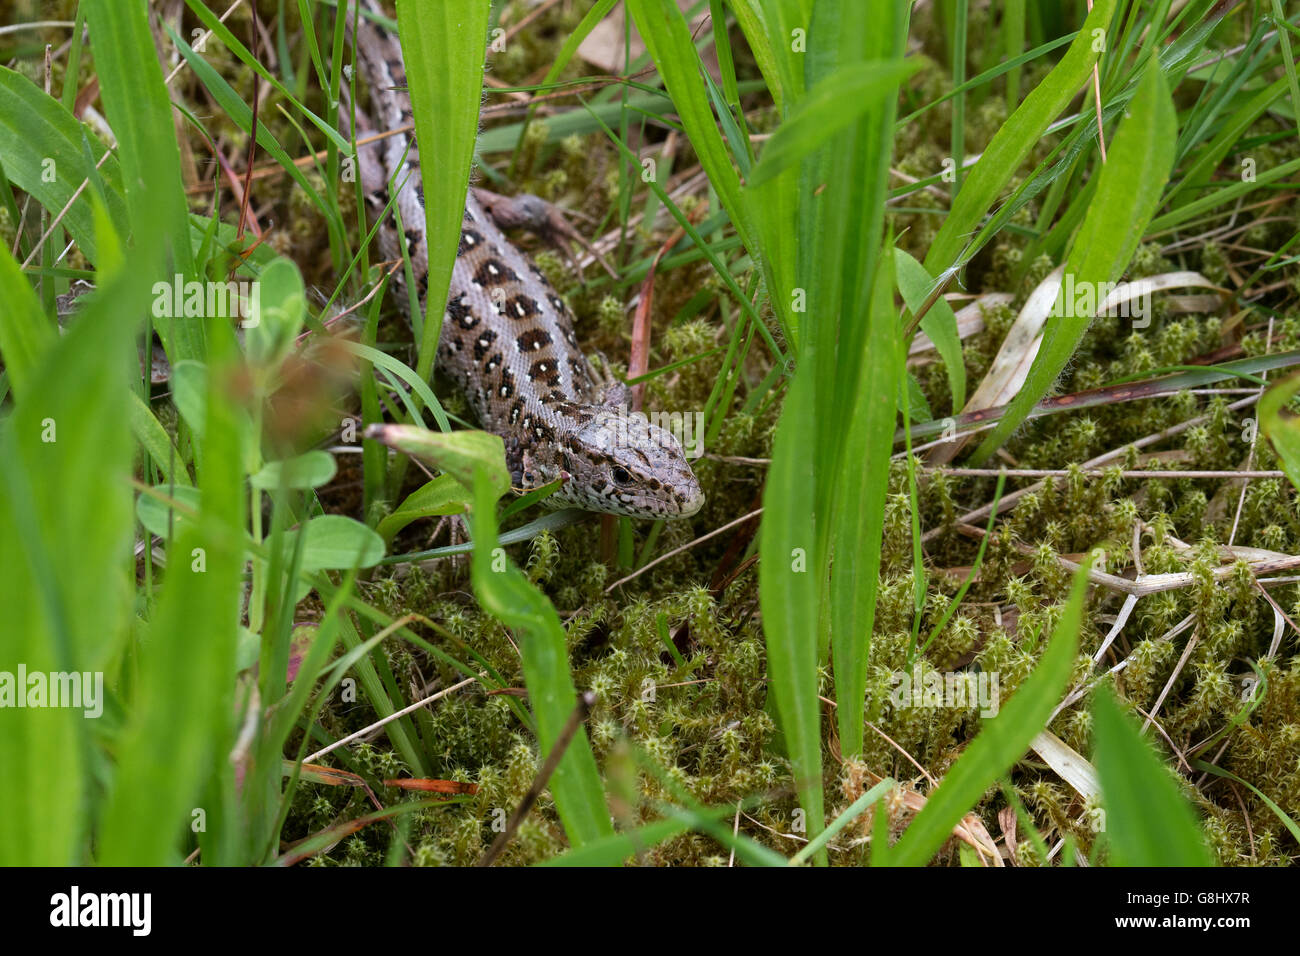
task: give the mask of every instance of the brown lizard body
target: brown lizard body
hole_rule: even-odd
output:
[[[502,436],[515,485],[530,490],[564,477],[565,482],[549,501],[608,513],[667,518],[694,515],[704,497],[676,436],[625,410],[626,390],[620,383],[600,384],[576,340],[571,312],[543,274],[508,240],[469,190],[462,229],[438,346],[438,365],[459,382],[485,429]],[[397,203],[422,310],[427,310],[428,259],[418,150],[405,133],[386,137],[379,148],[361,151],[361,172],[366,201],[376,216],[387,206],[390,180],[399,187]],[[410,125],[412,116],[398,38],[363,16],[356,35],[360,68],[369,85],[375,123],[392,131]],[[380,227],[380,244],[385,257],[401,257],[400,237],[391,216]],[[376,12],[375,0],[363,0],[363,5]]]

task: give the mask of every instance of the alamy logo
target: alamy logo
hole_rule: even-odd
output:
[[[1000,686],[998,673],[994,671],[971,672],[967,671],[941,673],[933,670],[926,670],[923,674],[918,666],[911,673],[897,672],[892,674],[890,700],[895,708],[950,708],[965,709],[972,706],[978,706],[981,717],[988,718],[996,716],[1000,708]]]
[[[618,441],[621,447],[630,447],[636,445],[635,437],[640,435],[646,425],[654,426],[672,434],[679,442],[687,459],[696,459],[704,454],[704,412],[630,412],[622,404],[612,411],[618,418]]]
[[[56,927],[131,927],[134,936],[148,936],[151,931],[151,893],[82,893],[77,885],[73,885],[68,893],[56,893],[51,898],[50,925]]]
[[[1137,295],[1123,295],[1124,286],[1114,282],[1096,282],[1076,281],[1074,273],[1066,273],[1060,291],[1049,314],[1054,317],[1074,317],[1089,318],[1097,315],[1114,316],[1143,320],[1135,324],[1139,329],[1148,326],[1152,306],[1150,289],[1144,289]]]
[[[103,672],[28,672],[25,664],[20,663],[16,672],[0,671],[0,708],[63,708],[82,709],[86,718],[99,718],[103,711]]]
[[[185,281],[181,273],[175,273],[170,281],[157,281],[152,288],[153,296],[152,315],[157,318],[170,317],[207,317],[240,318],[242,328],[256,327],[260,320],[260,282],[247,280],[223,282],[215,281]]]

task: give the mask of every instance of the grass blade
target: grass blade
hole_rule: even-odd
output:
[[[530,706],[535,716],[542,753],[547,754],[558,739],[578,700],[570,672],[565,634],[554,607],[505,556],[498,543],[495,510],[498,492],[481,469],[474,480],[475,503],[471,519],[473,541],[472,584],[482,608],[518,634]],[[572,845],[579,847],[613,833],[599,772],[584,729],[579,727],[550,781],[556,806]]]
[[[769,689],[784,736],[800,803],[806,813],[809,838],[815,838],[823,825],[820,703],[817,696],[818,634],[816,624],[820,619],[820,588],[815,501],[809,491],[815,481],[813,458],[807,451],[807,436],[815,434],[815,385],[811,375],[796,375],[787,397],[773,442],[773,455],[765,490],[759,566],[760,598],[768,657]]]
[[[89,29],[95,39],[93,50],[105,111],[118,142],[127,210],[136,241],[146,231],[163,231],[174,268],[188,278],[196,275],[188,211],[181,173],[180,154],[173,126],[172,107],[148,24],[148,6],[138,3],[94,3],[89,6]],[[173,317],[174,329],[160,321],[157,331],[172,362],[184,359],[201,359],[204,353],[202,324],[197,318]]]
[[[845,441],[844,468],[839,478],[832,544],[833,562],[830,595],[831,633],[841,751],[847,757],[863,752],[864,700],[879,583],[882,535],[898,394],[903,365],[898,318],[893,299],[892,268],[887,254],[879,268],[868,323],[866,355]]]
[[[0,353],[13,384],[15,394],[21,396],[33,382],[33,377],[42,359],[58,338],[53,326],[43,314],[40,303],[17,263],[4,245],[0,242],[0,297],[8,306],[0,311]]]
[[[87,189],[75,201],[71,201],[81,183],[92,176],[93,167],[84,150],[88,147],[95,163],[100,161],[107,149],[96,138],[88,136],[71,114],[20,74],[0,65],[0,155],[5,159],[5,172],[11,182],[35,198],[45,208],[56,215],[72,202],[61,223],[91,262],[98,262],[94,222]],[[125,235],[128,221],[126,204],[121,191],[121,172],[117,159],[110,155],[99,168],[98,175],[106,187],[101,195],[118,233]]]
[[[823,849],[834,836],[897,785],[893,778],[886,778],[868,790],[835,819],[819,836],[807,844],[790,859],[790,865],[798,865]]]
[[[1118,279],[1132,257],[1152,217],[1172,167],[1177,128],[1175,109],[1158,63],[1154,57],[1148,63],[1139,90],[1131,104],[1129,114],[1115,139],[1108,161],[1100,172],[1098,186],[1067,260],[1064,274],[1077,290],[1097,290]],[[1063,370],[1093,318],[1092,310],[1068,301],[1065,286],[1056,301],[1062,315],[1046,326],[1043,342],[1026,381],[1004,415],[973,456],[975,462],[984,462],[1021,423],[1039,400],[1045,396]]]
[[[1300,488],[1300,425],[1294,416],[1284,413],[1291,400],[1300,389],[1300,373],[1288,377],[1270,388],[1260,399],[1257,405],[1261,429],[1272,445],[1293,487]]]
[[[883,421],[893,422],[893,402],[873,404],[869,388],[881,386],[901,372],[901,357],[891,343],[870,354],[894,328],[891,272],[878,274],[887,176],[891,153],[895,95],[890,93],[868,104],[857,120],[809,152],[800,146],[801,167],[776,174],[756,196],[784,193],[761,213],[765,238],[789,234],[774,250],[788,260],[773,262],[772,273],[792,285],[771,291],[777,308],[790,309],[793,297],[807,295],[805,327],[796,329],[800,363],[786,400],[773,445],[773,460],[765,491],[760,570],[760,588],[771,687],[811,840],[824,828],[817,670],[834,642],[848,754],[861,750],[861,688],[866,670],[869,635],[861,631],[861,616],[875,604],[873,567],[878,567],[879,525],[887,485],[878,470],[864,470],[862,455],[882,441]],[[889,0],[870,4],[825,2],[817,7],[811,31],[806,81],[815,89],[853,63],[900,63],[904,38],[903,8]],[[844,409],[860,411],[851,455],[841,432]],[[833,542],[841,574],[828,579]],[[791,117],[802,114],[802,103],[794,104]],[[866,324],[849,318],[867,314]],[[903,76],[886,67],[885,76]]]
[[[243,409],[231,390],[235,339],[224,319],[211,319],[208,391],[198,472],[202,506],[197,520],[183,524],[169,549],[169,571],[139,655],[139,673],[128,722],[118,743],[115,781],[101,820],[98,861],[106,865],[159,865],[177,862],[177,836],[189,821],[203,782],[223,777],[213,764],[226,768],[234,721],[235,653],[240,611],[241,577],[244,565]],[[136,302],[115,299],[114,306],[129,315],[141,314]]]
[[[328,122],[308,109],[268,70],[261,63],[231,31],[227,25],[200,0],[186,0],[186,4],[198,19],[245,65],[271,86],[291,104],[317,129],[330,140],[333,146],[345,155],[351,155],[351,144]]]
[[[739,178],[717,126],[705,85],[700,76],[701,65],[685,18],[672,0],[627,0],[627,7],[662,77],[692,145],[746,247],[752,250],[757,248],[741,193]]]
[[[801,100],[771,138],[747,181],[747,187],[756,187],[776,177],[787,169],[792,168],[838,133],[858,121],[864,112],[879,105],[885,98],[894,94],[899,83],[918,68],[919,63],[887,62],[852,63],[824,79]]]
[[[690,818],[674,817],[649,823],[630,831],[613,834],[544,861],[538,866],[551,867],[614,867],[623,865],[626,860],[664,841],[687,831],[691,828]]]
[[[397,6],[398,24],[417,141],[420,145],[421,174],[426,218],[425,239],[428,245],[428,281],[426,302],[431,304],[419,344],[416,372],[425,381],[432,374],[454,259],[459,245],[465,197],[468,187],[478,123],[490,6],[488,0],[474,0],[464,3],[422,3],[417,0],[400,0]]]
[[[1078,646],[1080,625],[1090,560],[1076,573],[1068,600],[1051,639],[1037,666],[958,759],[889,854],[890,863],[899,866],[924,866],[949,837],[952,829],[983,795],[1023,754],[1036,734],[1043,729],[1070,679]]]
[[[928,335],[943,359],[951,391],[953,412],[960,411],[966,405],[966,373],[956,316],[947,300],[940,296],[923,316],[920,324],[923,331]],[[895,250],[895,255],[898,286],[909,309],[915,314],[920,311],[935,283],[934,279],[917,260],[902,250]]]
[[[43,351],[10,413],[0,424],[0,553],[5,554],[0,593],[6,615],[2,644],[7,668],[22,663],[30,674],[77,673],[85,706],[0,707],[0,860],[7,865],[68,865],[85,862],[88,821],[84,812],[92,720],[102,715],[108,688],[104,672],[122,650],[128,633],[132,595],[126,560],[131,553],[133,516],[130,488],[132,446],[128,423],[128,380],[135,327],[148,306],[151,249],[137,249],[129,267],[104,278],[105,288],[70,331]],[[112,227],[101,218],[101,245],[113,245]],[[98,681],[98,715],[89,699]]]
[[[1195,760],[1192,765],[1197,769],[1238,783],[1252,791],[1270,810],[1288,830],[1296,841],[1300,844],[1300,826],[1274,801],[1252,784],[1238,776],[1221,768],[1202,760]]]
[[[1059,63],[1030,93],[1016,111],[995,135],[954,199],[948,216],[931,246],[924,263],[930,274],[946,277],[960,264],[960,256],[969,236],[989,209],[993,208],[999,195],[1049,125],[1084,86],[1099,56],[1092,31],[1108,29],[1117,0],[1097,0],[1085,23]]]
[[[1109,841],[1112,866],[1211,866],[1210,854],[1194,814],[1163,763],[1123,713],[1110,690],[1102,688],[1093,699],[1093,728],[1096,749],[1093,760],[1098,774],[1105,810],[1105,831]]]

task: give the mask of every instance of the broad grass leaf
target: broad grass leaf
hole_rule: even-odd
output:
[[[407,497],[398,508],[381,520],[376,530],[387,543],[403,528],[417,519],[424,517],[460,514],[466,510],[473,496],[460,481],[450,474],[443,474],[426,483]]]
[[[83,180],[94,177],[105,187],[102,194],[109,216],[119,234],[125,234],[128,220],[117,157],[108,156],[95,174],[93,165],[102,159],[107,148],[54,99],[43,92],[25,76],[0,65],[0,153],[7,178],[55,215],[67,207],[62,223],[90,262],[99,262],[94,220],[87,190],[74,202],[70,201]]]
[[[945,776],[889,854],[890,863],[900,866],[924,866],[948,839],[952,829],[994,783],[1018,761],[1044,726],[1068,685],[1079,644],[1079,633],[1090,561],[1086,561],[1075,575],[1069,598],[1047,646],[1036,667],[994,717],[986,721],[980,731]]]
[[[505,556],[498,543],[495,508],[499,494],[486,471],[481,469],[474,478],[474,507],[470,517],[474,548],[471,569],[472,586],[483,609],[515,632],[518,641],[530,707],[536,719],[538,738],[544,756],[549,753],[577,705],[577,696],[570,670],[565,633],[554,607]],[[550,787],[566,833],[575,847],[580,847],[613,833],[600,775],[584,728],[578,728],[551,779]]]
[[[763,184],[792,168],[838,133],[859,120],[862,114],[888,96],[895,95],[899,83],[919,67],[919,62],[882,61],[847,65],[821,81],[798,103],[767,144],[747,181],[747,186],[752,188]]]
[[[1150,58],[1127,116],[1115,138],[1106,163],[1100,168],[1098,185],[1065,264],[1064,275],[1075,289],[1099,289],[1119,279],[1148,227],[1172,168],[1177,129],[1176,113],[1157,59]],[[1053,386],[1091,323],[1093,315],[1067,301],[1064,287],[1057,300],[1061,314],[1048,321],[1042,343],[1024,386],[974,455],[975,462],[985,461],[1025,419],[1035,405]]]
[[[384,556],[385,546],[382,538],[373,530],[354,519],[341,515],[322,515],[311,518],[305,525],[305,532],[295,531],[286,534],[285,553],[291,553],[294,546],[292,535],[305,533],[302,557],[301,570],[307,572],[330,569],[364,568],[373,566]]]
[[[1209,866],[1213,862],[1193,810],[1182,795],[1164,763],[1121,710],[1109,688],[1102,688],[1094,695],[1092,711],[1095,750],[1093,758],[1102,792],[1106,838],[1110,847],[1110,864],[1120,866]]]
[[[429,310],[420,341],[416,370],[420,380],[427,380],[433,371],[442,318],[460,238],[464,207],[478,127],[490,9],[489,0],[467,0],[457,3],[427,3],[416,0],[399,0],[397,7],[398,28],[420,154],[428,264],[427,302],[439,305]],[[409,182],[405,188],[415,191],[417,183]]]
[[[1261,429],[1272,445],[1287,475],[1294,487],[1300,490],[1300,420],[1287,406],[1300,388],[1300,374],[1295,374],[1275,384],[1260,399],[1257,405]]]
[[[322,450],[314,450],[292,458],[266,463],[258,473],[250,477],[250,485],[255,488],[270,491],[281,487],[295,489],[316,488],[326,484],[333,479],[338,470],[337,463],[332,455]]]
[[[467,489],[472,489],[477,473],[481,471],[499,498],[510,488],[511,477],[505,461],[504,443],[500,436],[481,431],[467,430],[438,433],[417,426],[397,425],[374,425],[367,429],[366,437],[379,441],[451,475]]]
[[[940,296],[922,318],[921,327],[928,336],[943,359],[949,383],[954,412],[962,410],[966,402],[966,372],[956,316],[947,300]],[[903,250],[895,250],[895,264],[898,286],[909,309],[915,314],[928,298],[936,283],[934,279],[918,261]]]

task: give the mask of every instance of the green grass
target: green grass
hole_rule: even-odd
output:
[[[0,863],[465,865],[480,861],[520,804],[533,801],[497,865],[991,865],[982,830],[1020,865],[1287,865],[1300,853],[1300,685],[1292,556],[1300,554],[1296,355],[1300,355],[1300,88],[1293,49],[1300,16],[1276,1],[1248,0],[1212,18],[1214,0],[981,5],[941,0],[916,11],[897,0],[632,0],[554,4],[522,31],[523,2],[397,8],[430,214],[430,302],[448,288],[466,183],[537,193],[565,207],[614,268],[577,275],[556,252],[523,240],[576,313],[581,344],[627,378],[632,297],[652,306],[647,408],[700,413],[708,455],[694,462],[709,502],[688,522],[629,522],[547,511],[509,492],[501,439],[476,431],[463,397],[432,372],[441,313],[407,327],[387,290],[352,164],[359,146],[338,111],[367,103],[335,3],[297,0],[256,30],[246,4],[224,23],[208,0],[188,0],[178,22],[155,24],[142,3],[57,2],[50,15],[89,25],[89,45],[63,27],[1,33],[0,146],[0,547],[1,671],[102,673],[102,717],[67,708],[1,708]],[[1153,298],[1147,324],[1112,315],[1050,317],[1009,404],[989,411],[979,387],[1057,265],[1083,284],[1196,274]],[[154,284],[256,280],[261,304],[249,329],[233,314],[159,314]],[[996,716],[973,701],[899,701],[900,677],[998,679]],[[578,52],[607,20],[631,30],[604,53],[632,52],[619,80]],[[97,286],[61,336],[54,301],[83,277]],[[1053,739],[1088,767],[1085,788],[1038,749]],[[138,346],[166,353],[171,380],[151,385],[134,356]],[[1007,470],[947,472],[942,441],[979,426],[951,464]],[[969,295],[1006,295],[970,328]],[[1006,848],[997,814],[1011,808],[1022,840]],[[47,94],[40,59],[46,41],[59,50]],[[918,329],[935,349],[908,356]]]

